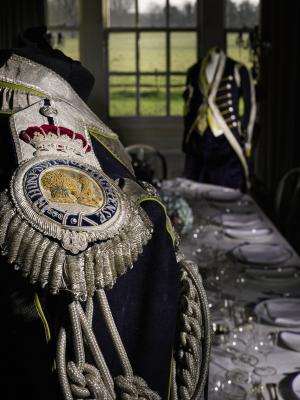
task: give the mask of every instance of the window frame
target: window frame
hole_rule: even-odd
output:
[[[80,38],[81,18],[81,1],[83,0],[79,0],[79,7],[78,11],[79,11],[78,19],[78,23],[73,25],[61,24],[63,25],[50,25],[49,22],[49,9],[48,7],[49,5],[47,0],[42,0],[44,1],[45,19],[47,28],[47,32],[54,32],[58,33],[59,32],[76,32],[78,36],[78,55],[79,55],[78,59],[80,62]]]
[[[196,59],[199,59],[199,53],[200,19],[199,15],[200,11],[200,0],[196,0],[196,22],[194,27],[182,27],[170,26],[170,0],[166,0],[166,25],[157,27],[143,27],[139,26],[138,13],[138,0],[134,0],[135,8],[135,27],[108,27],[108,18],[103,21],[104,55],[105,59],[104,63],[105,73],[107,77],[106,81],[105,94],[106,99],[105,103],[106,107],[105,113],[110,121],[114,121],[118,124],[124,123],[128,126],[132,125],[138,120],[142,120],[144,124],[148,120],[155,124],[164,121],[167,125],[181,121],[183,115],[171,115],[171,87],[170,85],[172,76],[180,76],[185,77],[187,71],[171,71],[171,33],[180,33],[191,32],[196,34]],[[109,81],[111,76],[132,76],[136,78],[136,96],[135,115],[129,116],[115,116],[110,114],[110,92]],[[139,40],[142,33],[155,33],[153,32],[165,33],[166,37],[165,58],[166,56],[166,70],[155,73],[150,71],[140,71],[140,53]],[[135,34],[135,71],[132,72],[110,71],[109,66],[109,35],[112,33],[131,33]],[[141,78],[145,76],[154,76],[156,75],[163,76],[166,80],[166,112],[164,116],[152,115],[141,115]],[[106,17],[109,15],[109,11],[105,11]],[[109,6],[109,0],[106,5],[108,10]]]

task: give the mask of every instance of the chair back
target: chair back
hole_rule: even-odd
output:
[[[300,252],[300,179],[300,167],[298,167],[288,171],[281,179],[277,188],[275,202],[275,211],[276,223],[281,231],[294,247],[296,251]]]
[[[125,147],[125,150],[131,158],[133,167],[138,180],[145,181],[154,184],[163,180],[167,178],[167,164],[165,158],[162,153],[152,146],[144,144],[136,144]]]

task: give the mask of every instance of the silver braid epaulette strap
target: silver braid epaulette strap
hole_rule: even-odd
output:
[[[196,264],[179,255],[180,279],[181,282],[177,344],[174,350],[171,396],[172,400],[198,400],[203,393],[205,385],[207,380],[210,355],[212,333],[210,320],[209,307],[205,291],[203,287],[202,280]]]
[[[98,290],[97,295],[98,302],[104,320],[123,369],[123,374],[113,378],[111,375],[95,337],[92,328],[93,304],[93,300],[90,296],[86,303],[85,311],[79,301],[74,301],[68,306],[72,332],[72,342],[74,350],[74,360],[68,360],[67,345],[67,336],[65,328],[62,327],[59,334],[57,350],[57,365],[61,387],[66,400],[82,399],[129,400],[161,400],[160,396],[149,388],[147,384],[141,377],[134,375],[132,368],[115,324],[104,290]],[[93,360],[94,365],[86,362],[86,350],[88,350]]]

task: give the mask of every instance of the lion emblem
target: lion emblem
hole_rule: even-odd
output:
[[[42,184],[45,190],[50,191],[51,196],[49,200],[55,203],[75,203],[87,206],[96,207],[100,207],[103,203],[103,198],[100,191],[96,194],[95,186],[91,180],[86,176],[69,172],[70,171],[56,170],[45,172],[41,179]]]

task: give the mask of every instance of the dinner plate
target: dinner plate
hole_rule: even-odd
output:
[[[285,247],[279,244],[273,243],[251,243],[249,244],[242,244],[241,246],[235,247],[231,253],[234,258],[243,263],[249,264],[266,265],[279,264],[284,262],[289,259],[292,255],[291,251]]]
[[[261,281],[276,280],[281,282],[282,280],[289,279],[300,278],[300,270],[299,266],[284,266],[286,267],[268,268],[269,267],[262,268],[250,267],[246,268],[244,272],[246,277],[257,280]]]
[[[299,296],[300,278],[289,277],[280,279],[277,278],[257,279],[245,275],[243,283],[243,287],[248,291],[259,294],[260,297],[263,296],[267,298],[276,298],[280,296],[284,298],[291,298]]]
[[[239,200],[242,196],[243,194],[238,190],[227,188],[222,188],[218,189],[212,189],[207,191],[203,193],[203,197],[207,200],[217,201],[226,202],[235,201]]]
[[[219,214],[211,218],[211,221],[216,224],[221,225],[225,228],[232,228],[236,229],[241,228],[252,228],[257,226],[261,224],[261,217],[256,213],[251,212],[253,213],[244,213],[246,214],[238,213],[229,213]]]
[[[273,232],[271,228],[259,227],[255,228],[228,228],[224,229],[224,231],[225,235],[231,238],[239,239],[243,239],[245,238],[249,239],[253,238],[257,238],[259,237],[261,239],[265,237],[269,237]]]
[[[300,298],[277,298],[275,299],[271,299],[265,300],[257,304],[254,308],[254,313],[258,318],[260,320],[271,325],[275,326],[296,327],[300,327]]]
[[[229,214],[231,213],[238,214],[242,215],[251,213],[254,211],[254,207],[255,207],[252,200],[248,199],[244,201],[243,198],[241,200],[235,201],[212,201],[208,204],[219,210],[224,210],[222,211]]]
[[[269,294],[274,296],[272,297],[276,297],[280,295],[291,297],[295,296],[296,297],[299,295],[300,277],[296,278],[292,277],[280,278],[282,279],[274,278],[270,278],[262,279],[258,280],[251,277],[245,277],[245,286],[247,286],[247,289],[254,291]]]
[[[278,333],[278,339],[277,344],[281,347],[298,352],[300,352],[300,332],[288,331],[282,331]]]
[[[280,394],[284,400],[299,400],[300,398],[300,374],[297,372],[298,373],[290,374],[284,378],[279,382],[278,387]]]

